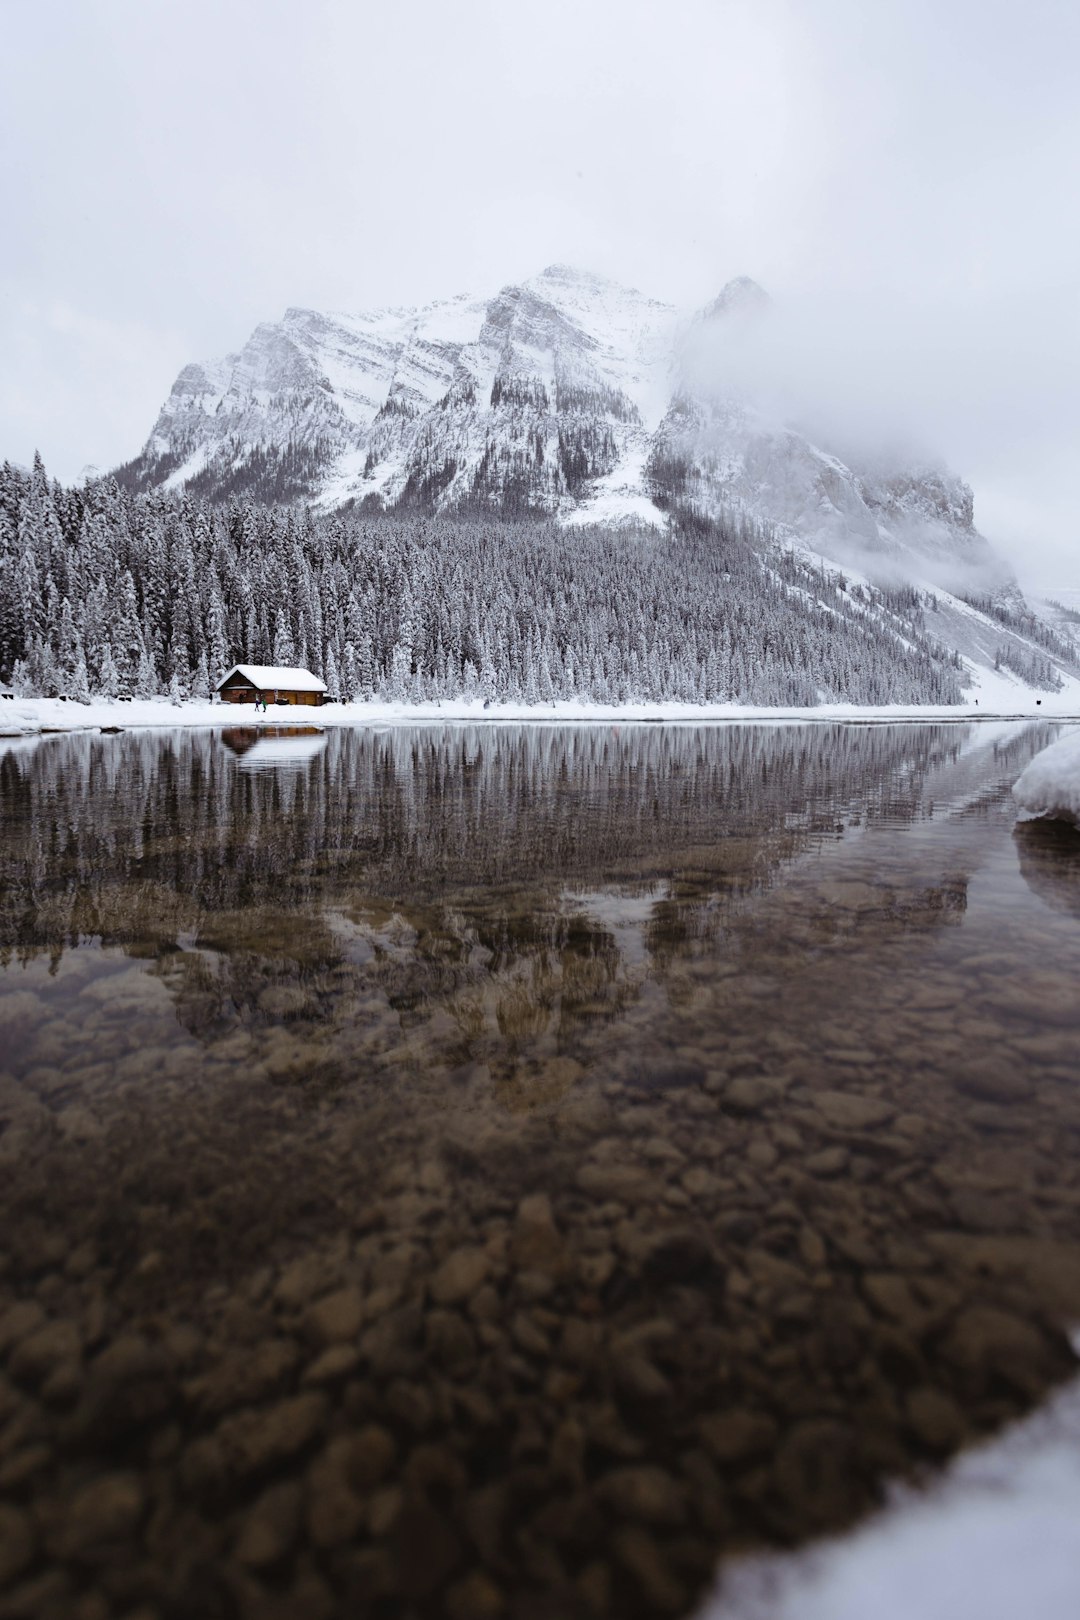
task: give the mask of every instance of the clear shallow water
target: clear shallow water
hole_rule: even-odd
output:
[[[1008,787],[1055,727],[903,726],[428,728],[379,734],[229,731],[45,739],[0,759],[0,1504],[0,1588],[23,1593],[10,1613],[210,1615],[645,1615],[688,1612],[721,1556],[847,1524],[875,1501],[885,1478],[922,1469],[1034,1404],[1074,1363],[1062,1329],[1080,1319],[1080,834],[1014,823]]]

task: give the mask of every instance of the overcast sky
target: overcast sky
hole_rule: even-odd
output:
[[[27,462],[36,446],[59,477],[118,463],[138,450],[180,365],[239,347],[254,325],[294,304],[348,309],[497,287],[559,261],[579,263],[691,308],[742,272],[766,284],[799,332],[798,365],[821,370],[821,387],[931,443],[974,485],[979,526],[1018,562],[1027,581],[1080,585],[1076,484],[1080,405],[1080,3],[1059,0],[557,0],[529,7],[502,0],[6,0],[0,65],[0,455]]]

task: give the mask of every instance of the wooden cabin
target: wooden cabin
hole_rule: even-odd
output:
[[[234,665],[217,685],[215,691],[219,702],[237,704],[254,704],[257,696],[262,696],[268,705],[319,706],[327,700],[326,684],[309,671],[301,668],[245,665]]]

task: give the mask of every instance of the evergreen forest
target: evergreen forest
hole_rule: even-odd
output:
[[[575,698],[605,703],[654,702],[804,706],[823,702],[944,704],[961,701],[961,661],[928,632],[923,598],[852,583],[735,515],[712,519],[675,505],[668,530],[560,526],[551,520],[472,515],[446,518],[420,512],[322,514],[300,507],[205,503],[189,494],[125,492],[111,477],[73,488],[57,484],[36,457],[32,470],[0,467],[0,676],[21,695],[206,698],[233,662],[303,666],[322,676],[334,698],[408,703],[466,697],[545,704]]]

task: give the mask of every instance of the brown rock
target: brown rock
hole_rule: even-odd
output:
[[[325,1290],[332,1279],[332,1271],[326,1257],[320,1254],[305,1254],[289,1264],[282,1273],[275,1289],[275,1299],[288,1310],[298,1309],[319,1292]]]
[[[565,1248],[555,1223],[549,1199],[545,1193],[530,1195],[522,1199],[518,1206],[511,1243],[511,1258],[516,1268],[553,1275],[562,1274],[566,1264]]]
[[[910,1391],[905,1398],[905,1415],[908,1425],[916,1436],[929,1450],[939,1453],[950,1452],[961,1444],[967,1431],[967,1426],[961,1410],[946,1392],[924,1385]]]
[[[613,1557],[640,1587],[649,1605],[665,1613],[678,1613],[686,1608],[689,1595],[667,1566],[652,1536],[640,1526],[622,1526],[612,1534],[610,1545]]]
[[[351,1483],[360,1492],[368,1491],[383,1480],[394,1464],[397,1452],[396,1444],[389,1431],[377,1424],[368,1424],[350,1440],[348,1472]]]
[[[591,1197],[605,1201],[609,1200],[632,1203],[647,1197],[657,1189],[650,1173],[634,1165],[614,1163],[590,1163],[580,1169],[576,1178],[579,1189]]]
[[[526,1354],[534,1357],[545,1358],[551,1354],[551,1342],[528,1311],[518,1311],[513,1318],[509,1329],[514,1344]]]
[[[36,1387],[42,1383],[58,1368],[79,1361],[82,1347],[79,1327],[73,1320],[59,1319],[47,1323],[19,1340],[12,1351],[9,1362],[10,1375],[20,1382]]]
[[[420,1498],[407,1498],[403,1505],[396,1524],[394,1537],[398,1580],[402,1591],[412,1600],[422,1600],[441,1588],[461,1562],[462,1550],[456,1536],[444,1517],[430,1504]]]
[[[302,1498],[301,1487],[296,1482],[290,1481],[270,1487],[260,1496],[244,1518],[233,1555],[242,1566],[258,1569],[278,1563],[292,1551],[300,1525]]]
[[[1026,1100],[1032,1094],[1033,1084],[1025,1066],[1014,1058],[990,1054],[975,1063],[966,1064],[953,1071],[950,1077],[955,1087],[966,1095],[991,1103],[1006,1103]]]
[[[363,1317],[363,1297],[358,1287],[349,1286],[324,1296],[309,1308],[304,1320],[305,1334],[316,1343],[324,1347],[354,1339],[359,1331]]]
[[[431,1426],[434,1416],[434,1400],[429,1383],[412,1382],[402,1379],[393,1379],[387,1387],[385,1395],[385,1405],[388,1413],[414,1432],[421,1433]]]
[[[705,1445],[713,1457],[723,1465],[735,1467],[771,1453],[776,1443],[778,1426],[767,1414],[747,1409],[735,1409],[707,1415],[699,1421],[698,1428]]]
[[[811,1419],[796,1424],[781,1440],[773,1466],[773,1479],[780,1495],[790,1507],[797,1522],[820,1528],[839,1524],[857,1508],[859,1489],[852,1434],[844,1425],[825,1419]]]
[[[812,1100],[819,1113],[823,1115],[827,1124],[838,1130],[862,1131],[883,1125],[892,1119],[896,1109],[880,1099],[842,1091],[826,1090],[814,1094]]]
[[[597,1496],[618,1516],[656,1525],[669,1526],[681,1524],[685,1520],[686,1508],[683,1492],[674,1478],[664,1470],[652,1465],[644,1464],[613,1469],[597,1485]]]
[[[247,1478],[274,1464],[290,1459],[305,1449],[317,1436],[325,1424],[328,1408],[326,1397],[322,1393],[313,1391],[286,1398],[268,1409],[241,1412],[224,1420],[212,1438],[219,1449],[226,1475],[235,1478]]]
[[[16,1507],[6,1504],[0,1504],[0,1590],[4,1590],[27,1566],[33,1558],[36,1546],[36,1536],[29,1516]]]
[[[707,1278],[717,1273],[718,1267],[716,1254],[708,1238],[696,1229],[688,1227],[671,1229],[660,1234],[646,1248],[642,1263],[644,1274],[650,1281],[659,1286],[675,1283],[686,1283]]]
[[[746,1159],[754,1168],[766,1171],[775,1167],[779,1160],[779,1154],[777,1148],[769,1141],[763,1138],[758,1138],[750,1143],[746,1151]]]
[[[400,1487],[391,1485],[376,1489],[369,1498],[367,1524],[369,1533],[376,1538],[383,1538],[391,1533],[399,1515],[404,1501],[404,1494]]]
[[[897,1273],[871,1272],[863,1276],[863,1290],[868,1300],[878,1313],[894,1321],[909,1324],[918,1324],[926,1315],[926,1311],[914,1297],[907,1279]]]
[[[476,1246],[465,1246],[451,1253],[441,1264],[431,1281],[431,1295],[437,1304],[449,1306],[463,1303],[485,1283],[491,1268],[490,1258],[485,1250]]]
[[[576,1588],[588,1614],[595,1616],[597,1620],[602,1620],[607,1614],[610,1606],[612,1577],[609,1565],[601,1560],[594,1560],[586,1566],[577,1578]]]
[[[803,1166],[807,1173],[824,1179],[831,1178],[840,1174],[846,1169],[850,1161],[850,1156],[845,1148],[834,1146],[808,1156],[803,1162]]]
[[[825,1243],[817,1231],[808,1225],[802,1225],[799,1231],[797,1240],[800,1257],[807,1267],[816,1270],[824,1266],[827,1256]]]
[[[0,1356],[14,1345],[42,1326],[46,1320],[45,1313],[39,1303],[30,1299],[12,1304],[0,1317]]]
[[[82,1487],[68,1505],[58,1535],[58,1551],[63,1558],[90,1563],[109,1556],[136,1533],[144,1511],[144,1499],[142,1485],[136,1476],[129,1474],[111,1474],[99,1478]]]
[[[188,1392],[200,1410],[207,1414],[223,1413],[237,1407],[251,1405],[274,1394],[292,1374],[298,1358],[297,1345],[290,1339],[270,1338],[252,1347],[236,1347],[229,1349],[208,1372],[190,1386]]]
[[[401,1370],[403,1363],[410,1358],[410,1351],[418,1336],[422,1325],[423,1315],[420,1304],[413,1300],[385,1314],[362,1334],[359,1345],[361,1358],[368,1362],[373,1372],[379,1376],[387,1376]]]
[[[725,1107],[738,1114],[751,1115],[758,1113],[777,1100],[780,1095],[780,1089],[774,1082],[750,1077],[742,1077],[734,1080],[727,1086],[722,1095],[722,1101]]]
[[[305,1386],[319,1386],[331,1384],[349,1376],[356,1368],[359,1362],[359,1352],[350,1343],[333,1344],[314,1359],[304,1371],[302,1381]]]
[[[73,1419],[73,1431],[86,1439],[106,1439],[111,1443],[164,1416],[178,1397],[174,1361],[163,1348],[149,1345],[140,1335],[125,1335],[108,1345],[89,1366],[81,1398]]]
[[[642,1353],[622,1356],[615,1360],[613,1369],[616,1385],[622,1393],[637,1401],[660,1401],[672,1396],[672,1386],[670,1380]]]
[[[324,1550],[341,1546],[353,1540],[366,1521],[367,1513],[366,1505],[348,1486],[342,1474],[331,1473],[312,1481],[307,1512],[307,1527],[309,1536],[314,1545]]]
[[[1057,1372],[1063,1372],[1072,1360],[1063,1339],[1057,1355],[1039,1328],[1005,1311],[990,1306],[971,1306],[958,1313],[939,1348],[944,1359],[970,1379],[981,1393],[996,1375],[1022,1393],[1031,1396],[1039,1393]]]
[[[450,1585],[445,1598],[445,1607],[449,1620],[497,1620],[505,1608],[505,1599],[501,1590],[486,1572],[478,1569]]]
[[[476,1354],[476,1344],[475,1335],[461,1315],[457,1311],[435,1310],[428,1313],[425,1324],[425,1342],[431,1357],[451,1373],[460,1372],[475,1362]]]

